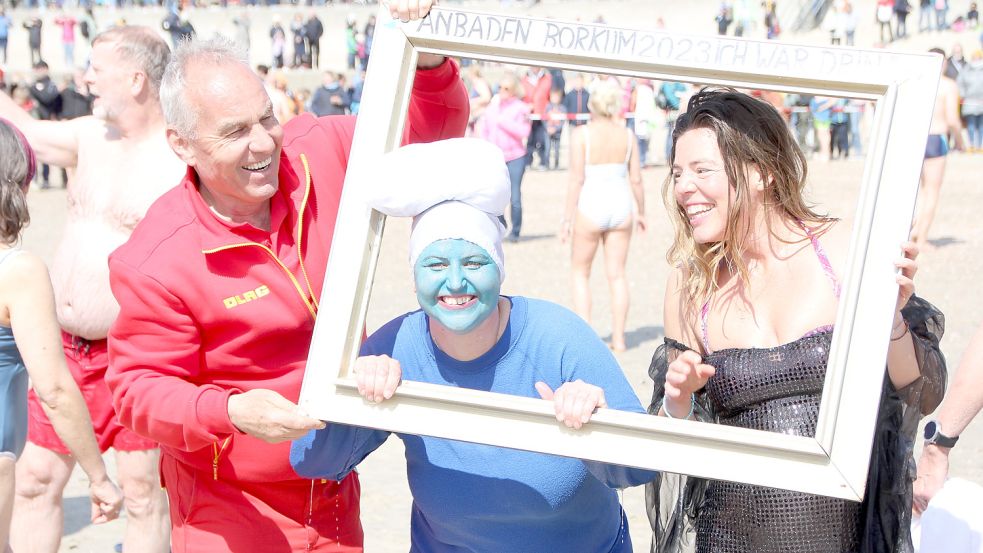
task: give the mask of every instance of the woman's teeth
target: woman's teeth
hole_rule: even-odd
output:
[[[698,205],[688,206],[686,210],[687,215],[690,217],[698,216],[711,210],[714,207],[711,205],[702,204],[704,205]]]
[[[462,296],[454,297],[446,296],[442,298],[442,302],[452,305],[463,305],[474,299],[474,296]]]

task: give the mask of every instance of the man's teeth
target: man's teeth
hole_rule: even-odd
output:
[[[256,171],[265,169],[270,165],[272,161],[272,157],[255,164],[249,165],[244,166],[244,169],[252,171]]]
[[[466,296],[452,297],[447,296],[443,297],[444,304],[445,303],[452,305],[462,305],[472,300],[475,296]]]
[[[688,216],[694,216],[699,215],[708,211],[714,207],[711,205],[707,205],[695,205],[687,207],[686,211]]]

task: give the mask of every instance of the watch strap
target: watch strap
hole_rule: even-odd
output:
[[[954,437],[945,436],[945,435],[937,432],[934,438],[928,441],[930,443],[941,447],[952,448],[957,442],[959,438],[958,436]]]
[[[954,437],[947,436],[941,432],[941,426],[937,420],[930,420],[925,427],[925,438],[926,444],[930,444],[948,448],[952,448],[957,442],[959,438],[958,436]]]

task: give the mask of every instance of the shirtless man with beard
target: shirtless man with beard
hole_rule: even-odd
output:
[[[170,53],[166,43],[149,28],[125,26],[108,30],[95,38],[85,82],[95,97],[94,116],[65,121],[41,121],[33,119],[4,94],[0,94],[0,114],[19,126],[35,149],[39,161],[75,170],[68,188],[68,211],[64,231],[51,271],[66,358],[87,402],[101,450],[115,448],[119,483],[124,495],[128,522],[122,548],[128,552],[164,553],[169,549],[169,524],[166,500],[157,475],[158,453],[156,444],[119,425],[104,378],[108,363],[106,336],[120,309],[109,287],[108,255],[125,242],[152,203],[181,180],[186,168],[167,144],[158,88]],[[29,442],[17,465],[17,485],[11,543],[14,552],[57,552],[63,529],[62,494],[76,462],[54,433],[32,391],[30,402]]]

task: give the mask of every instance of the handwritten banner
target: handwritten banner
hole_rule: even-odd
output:
[[[854,78],[871,70],[886,69],[899,57],[888,52],[803,46],[776,42],[768,42],[712,37],[685,36],[663,32],[624,29],[612,27],[449,10],[435,9],[429,16],[416,23],[415,35],[428,37],[566,53],[570,54],[635,59],[674,66],[724,66],[731,70],[776,74],[789,73],[811,77],[829,77],[840,72],[849,72]]]

